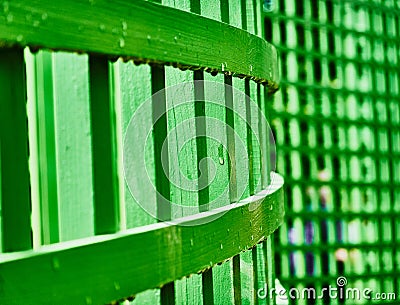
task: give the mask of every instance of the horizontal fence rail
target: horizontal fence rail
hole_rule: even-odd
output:
[[[273,92],[277,90],[278,77],[277,56],[275,48],[263,39],[235,27],[191,13],[164,6],[156,3],[141,1],[134,2],[97,0],[93,1],[65,0],[55,3],[42,0],[30,1],[7,2],[3,18],[5,22],[0,22],[0,46],[20,45],[57,50],[105,54],[109,56],[125,57],[136,62],[170,64],[185,69],[202,69],[215,73],[221,72],[249,78],[264,84]]]
[[[92,304],[103,304],[115,298],[123,298],[149,288],[158,287],[177,279],[212,268],[216,264],[229,259],[239,252],[248,250],[266,239],[283,221],[283,180],[278,174],[273,174],[271,187],[251,197],[231,205],[175,220],[174,224],[160,223],[136,228],[120,233],[77,240],[43,247],[39,250],[0,255],[0,303],[9,305],[18,304],[85,304],[89,299]]]

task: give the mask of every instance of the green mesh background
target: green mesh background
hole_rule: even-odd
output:
[[[275,251],[276,274],[285,289],[312,287],[318,292],[330,285],[337,288],[337,278],[342,275],[347,281],[343,298],[325,295],[322,299],[298,298],[288,301],[292,304],[400,304],[400,174],[399,60],[400,52],[400,1],[338,1],[276,0],[274,10],[265,14],[265,36],[279,49],[281,61],[281,89],[271,105],[271,125],[275,134],[278,151],[278,171],[285,175],[286,221],[275,236]],[[346,297],[346,288],[371,289],[370,299]],[[390,293],[396,293],[396,300],[377,300],[376,298],[394,299]]]

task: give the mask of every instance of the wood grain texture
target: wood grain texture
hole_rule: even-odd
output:
[[[55,243],[59,241],[57,190],[57,175],[56,156],[55,133],[53,87],[52,53],[44,50],[34,54],[25,55],[25,60],[27,63],[27,70],[28,100],[31,110],[28,114],[28,119],[30,135],[29,142],[31,155],[30,158],[30,166],[32,190],[33,194],[32,199],[32,209],[33,219],[35,219],[35,210],[39,210],[38,220],[39,222],[37,226],[33,225],[33,233],[39,240],[39,244],[46,244]],[[33,195],[37,192],[37,196]]]
[[[112,2],[105,0],[88,1],[72,0],[61,0],[56,3],[43,0],[19,0],[8,3],[6,15],[1,18],[5,21],[0,23],[0,46],[14,45],[42,47],[52,49],[106,54],[112,56],[132,57],[136,60],[146,62],[150,61],[166,64],[178,64],[182,67],[201,68],[250,78],[267,85],[272,92],[277,90],[278,77],[277,54],[274,47],[261,38],[235,27],[188,12],[146,1],[128,1],[116,0]]]
[[[251,248],[271,234],[283,222],[283,179],[275,174],[275,184],[268,191],[264,191],[235,205],[230,205],[211,211],[183,218],[175,224],[159,223],[130,230],[112,235],[105,235],[47,246],[37,251],[5,254],[1,257],[0,270],[0,304],[7,304],[102,304],[134,294],[151,287],[157,287],[182,277],[205,270],[220,262],[230,258],[238,252]],[[195,224],[208,218],[213,219],[220,216],[213,221],[200,225]]]
[[[136,126],[136,132],[132,135],[135,141],[140,142],[142,137],[146,137],[147,133],[146,126],[152,123],[152,116],[151,103],[144,102],[151,98],[151,80],[150,67],[146,65],[136,66],[131,62],[125,63],[118,61],[113,66],[113,77],[115,106],[117,130],[117,138],[119,142],[118,158],[119,162],[120,192],[121,228],[123,230],[151,224],[157,221],[145,211],[142,208],[133,197],[124,178],[123,159],[123,151],[122,147],[123,139],[127,131],[130,120],[137,109],[144,103],[146,106],[146,114],[141,118],[143,123]],[[160,304],[160,289],[150,289],[137,294],[135,299],[131,304],[152,305]],[[154,147],[151,137],[144,148],[143,155],[138,156],[138,159],[148,162],[148,164],[154,164]],[[141,182],[141,176],[135,175],[135,181],[147,195],[148,200],[153,203],[154,214],[156,210],[156,195],[153,189],[147,189]],[[154,184],[155,178],[154,166],[149,166],[149,177]]]
[[[52,54],[54,106],[56,158],[57,172],[57,189],[59,217],[59,241],[65,241],[94,235],[93,183],[92,176],[92,156],[89,99],[88,74],[88,59],[86,55],[79,55],[67,53]]]

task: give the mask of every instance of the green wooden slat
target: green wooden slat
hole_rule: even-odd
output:
[[[236,202],[239,200],[237,192],[237,181],[236,177],[237,169],[236,171],[235,141],[234,128],[235,130],[234,120],[233,97],[232,77],[226,75],[224,79],[225,89],[225,118],[227,139],[228,159],[228,166],[229,188],[229,192],[230,202]]]
[[[28,119],[29,124],[30,138],[29,142],[31,154],[30,159],[32,163],[31,168],[32,182],[32,205],[37,201],[37,206],[32,207],[32,217],[34,217],[34,212],[36,208],[40,214],[38,218],[39,223],[36,228],[40,228],[38,234],[39,244],[47,244],[54,243],[59,241],[57,190],[56,155],[54,111],[53,88],[52,54],[47,51],[40,51],[35,54],[28,53],[25,57],[27,64],[27,74],[28,96],[28,100],[31,100],[31,112]],[[37,189],[37,199],[33,194]]]
[[[197,158],[198,165],[197,166],[197,170],[199,182],[198,187],[199,211],[201,212],[206,211],[210,200],[209,175],[208,171],[210,165],[207,156],[208,147],[207,140],[206,116],[205,95],[204,83],[198,83],[194,89],[196,128],[196,136]],[[212,268],[202,273],[202,305],[213,304],[213,283]],[[201,14],[201,4],[200,0],[191,0],[191,12],[198,14]],[[204,81],[204,71],[194,71],[194,81]]]
[[[234,304],[237,305],[241,305],[242,303],[242,299],[241,278],[240,274],[241,270],[240,265],[241,267],[240,260],[240,255],[235,255],[233,258],[233,276],[234,296]]]
[[[254,194],[254,187],[255,183],[254,174],[253,148],[253,137],[252,126],[251,107],[250,103],[252,103],[250,95],[250,83],[247,79],[245,82],[245,86],[246,102],[245,100],[246,108],[246,119],[247,127],[246,132],[247,130],[247,136],[246,138],[247,142],[247,146],[249,174],[249,191],[250,195]]]
[[[236,254],[239,248],[245,249],[253,246],[273,232],[283,222],[283,179],[276,175],[274,189],[260,193],[258,197],[243,201],[236,205],[229,205],[215,210],[184,218],[175,225],[160,223],[133,229],[113,235],[100,236],[47,246],[38,251],[9,254],[1,256],[0,270],[2,287],[0,291],[0,304],[88,304],[102,304],[134,294],[146,289],[168,283],[180,277],[201,271]],[[213,221],[204,223],[200,226],[195,224],[208,218],[214,219],[216,215],[220,216]],[[250,209],[254,205],[259,205],[256,210]],[[247,225],[250,221],[254,224],[251,228]]]
[[[196,140],[198,167],[197,165],[199,184],[198,198],[199,202],[199,212],[205,211],[204,205],[209,204],[209,183],[207,151],[207,142],[206,137],[207,133],[206,126],[205,103],[204,83],[201,81],[204,81],[204,71],[194,71],[194,82],[199,81],[194,88],[195,109],[196,125]]]
[[[195,180],[198,174],[197,167],[197,143],[195,122],[186,123],[195,116],[195,108],[194,104],[187,104],[180,106],[180,102],[192,100],[194,96],[193,88],[185,86],[180,87],[180,90],[169,90],[170,87],[193,79],[193,71],[187,71],[183,72],[166,66],[166,84],[167,104],[176,106],[170,110],[168,114],[168,135],[170,158],[170,169],[169,177],[171,184],[171,198],[172,206],[171,217],[176,218],[186,216],[190,213],[181,208],[183,206],[198,206],[198,193],[195,186],[190,182]],[[202,296],[201,285],[201,280],[202,276],[197,274],[190,277],[175,281],[175,304],[201,304]],[[162,3],[182,10],[189,11],[191,9],[189,0],[167,0]],[[176,155],[174,159],[178,164],[171,163],[171,159]],[[183,142],[190,138],[189,142]]]
[[[89,99],[88,60],[87,56],[67,53],[57,53],[52,55],[54,106],[55,134],[57,175],[58,219],[60,242],[94,235],[93,181],[92,176],[92,156]]]
[[[109,62],[106,57],[98,57],[90,54],[89,59],[89,78],[92,145],[93,178],[94,200],[94,216],[95,234],[99,234],[114,233],[119,229],[118,180],[117,172],[115,139],[116,137],[114,129],[115,124],[114,111],[111,103]]]
[[[15,2],[7,2],[7,15],[10,22],[0,23],[0,45],[14,44],[39,46],[53,49],[99,53],[118,56],[128,56],[165,63],[177,63],[188,66],[207,68],[222,72],[222,63],[225,63],[224,70],[240,75],[244,75],[266,83],[272,91],[276,91],[278,82],[277,55],[275,49],[264,40],[239,29],[201,16],[149,2],[143,1],[128,2],[122,1],[109,2],[105,0],[90,1],[64,0],[54,3],[43,0],[26,1],[22,0]]]
[[[30,188],[28,166],[28,147],[27,112],[26,105],[27,101],[24,57],[22,49],[0,49],[0,82],[1,86],[0,103],[0,155],[1,197],[2,251],[7,252],[24,250],[32,248],[31,225],[31,216]]]
[[[157,193],[157,218],[162,221],[171,219],[170,192],[170,186],[168,178],[169,174],[168,142],[163,143],[167,137],[167,121],[165,87],[165,67],[153,66],[151,69],[151,73],[152,98],[153,132],[155,167],[155,181]]]
[[[166,103],[165,82],[165,66],[151,66],[151,73],[152,104],[153,126],[153,130],[152,128],[154,147],[154,162],[155,178],[157,210],[157,219],[161,221],[171,220],[171,206],[170,201],[171,195],[169,177],[169,153],[167,137],[167,122]],[[160,296],[161,305],[171,305],[175,304],[175,294],[174,283],[170,282],[161,287]]]
[[[113,81],[114,85],[116,119],[117,129],[118,148],[122,147],[123,139],[127,132],[130,120],[137,109],[146,101],[150,99],[151,95],[151,80],[150,65],[135,66],[132,62],[124,63],[118,60],[114,65]],[[133,228],[154,223],[157,220],[144,210],[133,197],[128,188],[127,182],[121,179],[120,182],[121,230]],[[147,103],[145,113],[141,118],[142,123],[135,127],[135,133],[131,134],[134,141],[141,142],[143,137],[147,136],[146,126],[152,125],[152,112],[151,103]],[[155,305],[160,303],[160,293],[159,289],[151,289],[137,294],[132,304],[149,305]],[[135,183],[141,186],[142,192],[146,194],[147,199],[150,203],[155,216],[156,206],[156,195],[153,188],[146,188],[142,183],[140,175],[134,175]],[[154,151],[152,138],[148,140],[143,150],[143,154],[137,156],[138,162],[144,162],[145,156],[148,163],[154,165]],[[119,170],[118,172],[120,177],[124,176],[123,160],[123,149],[118,149]],[[148,174],[153,184],[155,180],[154,166],[150,166]]]
[[[51,52],[41,51],[36,56],[36,81],[37,95],[36,99],[37,105],[38,127],[39,150],[40,174],[43,175],[40,179],[41,183],[41,195],[40,200],[42,232],[42,240],[43,244],[59,242],[58,213],[57,199],[56,158],[54,120],[54,108],[52,78],[52,56]]]

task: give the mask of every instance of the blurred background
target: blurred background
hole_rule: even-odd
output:
[[[318,291],[329,286],[337,287],[337,277],[344,276],[348,287],[372,290],[370,299],[351,300],[340,298],[305,299],[289,300],[291,304],[400,304],[388,293],[400,293],[400,248],[400,132],[399,99],[399,59],[400,1],[388,0],[345,1],[276,0],[264,2],[264,14],[265,38],[277,47],[281,61],[281,88],[270,105],[270,122],[276,138],[278,152],[277,161],[277,170],[285,176],[286,221],[275,235],[275,258],[276,274],[284,288],[314,288]]]

